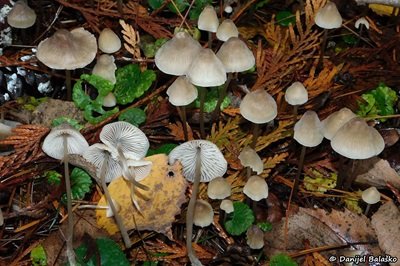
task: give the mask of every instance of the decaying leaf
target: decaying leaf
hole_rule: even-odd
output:
[[[396,171],[391,167],[388,161],[381,159],[377,157],[374,157],[369,159],[360,161],[356,165],[355,170],[356,176],[357,174],[356,182],[367,184],[371,186],[375,186],[380,188],[385,187],[387,183],[391,183],[395,187],[399,189],[400,187],[400,178]]]
[[[133,207],[131,199],[129,186],[123,178],[118,178],[112,181],[108,187],[112,198],[119,204],[121,208],[119,213],[121,216],[127,229],[134,229],[136,220],[137,229],[154,231],[165,234],[172,239],[171,227],[176,215],[180,213],[182,204],[186,201],[185,193],[187,186],[187,182],[181,172],[181,166],[178,162],[171,166],[168,164],[168,160],[166,154],[158,154],[145,158],[153,163],[151,172],[141,183],[151,189],[148,191],[140,191],[144,197],[137,195],[137,200],[143,214],[141,214]],[[97,223],[111,234],[115,234],[118,230],[113,218],[106,218],[106,210],[96,210]],[[104,196],[102,197],[97,205],[101,206],[106,205]],[[149,200],[144,200],[145,196]]]

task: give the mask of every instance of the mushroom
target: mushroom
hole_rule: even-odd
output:
[[[261,249],[264,245],[264,234],[262,230],[256,225],[253,225],[249,227],[246,233],[246,237],[247,241],[246,242],[252,250],[253,249]]]
[[[108,108],[116,106],[116,102],[117,103],[115,95],[111,92],[110,92],[104,97],[103,102],[103,104],[101,104],[105,107],[110,107]]]
[[[116,82],[116,79],[115,72],[117,68],[115,62],[114,57],[106,54],[103,54],[98,58],[96,63],[91,73],[99,76],[109,81],[113,84],[117,83]]]
[[[220,177],[224,175],[227,169],[227,162],[218,147],[211,142],[204,140],[193,140],[184,143],[178,146],[171,151],[169,155],[169,163],[172,164],[177,160],[181,162],[183,169],[183,174],[187,180],[193,182],[192,193],[188,206],[186,217],[186,243],[188,255],[192,265],[202,265],[194,251],[191,243],[193,228],[193,221],[195,205],[197,198],[200,182],[208,182],[217,177]]]
[[[54,128],[53,128],[43,141],[42,148],[43,152],[55,159],[64,161],[64,172],[66,187],[68,217],[68,227],[66,237],[67,251],[66,251],[69,262],[71,265],[75,265],[75,257],[73,247],[73,216],[72,203],[71,186],[68,163],[69,163],[68,154],[83,154],[84,152],[89,146],[84,137],[76,130],[67,124],[63,124]]]
[[[238,157],[241,163],[244,167],[248,167],[258,175],[261,174],[264,168],[263,162],[255,150],[248,146],[246,146],[241,152]],[[252,171],[248,171],[248,179],[250,176]]]
[[[121,41],[119,37],[109,28],[104,28],[101,32],[98,39],[98,45],[100,50],[105,53],[109,54],[117,52],[121,47]]]
[[[367,203],[367,207],[364,213],[364,215],[366,215],[367,216],[370,209],[371,204],[375,204],[379,202],[381,198],[381,194],[379,192],[376,187],[371,187],[363,191],[361,196],[363,201]]]
[[[220,208],[221,209],[226,213],[228,214],[233,212],[234,211],[233,202],[231,200],[225,199],[221,201]]]
[[[304,104],[308,101],[308,93],[306,89],[302,83],[297,81],[290,86],[288,88],[285,93],[285,99],[288,104],[293,106],[293,113],[295,122],[297,118],[298,106]]]
[[[229,19],[225,19],[219,26],[216,33],[217,38],[222,41],[225,42],[231,37],[237,37],[239,36],[239,32],[236,26],[233,21]]]
[[[362,38],[362,33],[364,29],[370,30],[369,29],[370,25],[368,21],[365,17],[360,17],[355,23],[355,28],[358,29],[359,29],[358,36],[358,40],[357,44]]]
[[[325,119],[322,122],[322,133],[326,139],[331,140],[338,130],[345,124],[352,119],[356,117],[357,117],[350,109],[346,108],[341,108],[340,110],[331,114]]]
[[[227,180],[222,177],[218,177],[214,179],[208,184],[207,190],[207,194],[209,198],[214,199],[224,199],[230,196],[231,194],[231,186],[227,181]]]
[[[7,22],[11,27],[19,29],[25,29],[30,27],[33,26],[36,20],[36,14],[34,10],[29,7],[25,1],[20,0],[20,1],[15,2],[14,6],[8,14],[7,17]]]
[[[213,6],[209,5],[206,5],[200,14],[198,20],[198,29],[203,30],[208,32],[208,48],[211,49],[212,47],[212,33],[218,32],[217,31],[219,25],[219,21],[215,10]]]
[[[0,122],[0,140],[5,138],[11,135],[12,135],[12,129],[14,128],[18,125],[20,125],[20,123],[15,121],[7,120],[2,119],[4,120]]]
[[[193,221],[196,226],[202,227],[206,227],[208,226],[213,222],[213,218],[214,214],[212,206],[206,201],[202,200],[197,200],[195,206]]]
[[[97,52],[97,43],[94,35],[82,28],[78,28],[71,31],[63,29],[58,30],[54,35],[40,42],[37,48],[37,59],[47,66],[53,69],[62,69],[66,70],[66,78],[67,100],[71,100],[72,93],[71,90],[71,75],[70,71],[78,68],[82,68],[91,63],[94,59]]]
[[[258,176],[254,175],[249,178],[245,185],[243,189],[244,194],[254,201],[259,201],[268,197],[268,191],[269,193],[268,185],[264,179]]]

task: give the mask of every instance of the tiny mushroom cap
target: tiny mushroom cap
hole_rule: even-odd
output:
[[[114,107],[116,104],[117,103],[115,95],[111,92],[109,93],[104,97],[103,102],[103,106],[106,107]]]
[[[277,105],[273,97],[264,90],[259,88],[258,90],[252,91],[246,94],[242,101],[240,105],[240,112],[243,117],[253,123],[257,124],[261,124],[269,122],[273,120],[277,115]]]
[[[221,201],[220,208],[227,213],[232,213],[234,211],[233,202],[231,200],[225,199]]]
[[[338,111],[331,114],[325,119],[322,122],[322,132],[325,138],[331,140],[338,130],[345,124],[352,119],[356,117],[357,117],[350,109],[346,108],[343,108]]]
[[[169,163],[172,164],[179,159],[183,168],[183,174],[187,180],[193,182],[195,177],[195,170],[196,158],[198,149],[200,149],[201,167],[201,177],[200,182],[208,182],[214,179],[214,178],[223,176],[227,170],[227,162],[224,157],[219,148],[213,143],[209,141],[205,140],[192,140],[184,143],[178,146],[171,151],[169,155]]]
[[[183,32],[177,32],[172,39],[168,41],[162,46],[158,49],[155,55],[155,63],[158,68],[163,72],[167,74],[180,76],[185,74],[193,60],[197,55],[202,48],[200,44],[195,40],[194,40],[192,36],[186,32],[182,31]]]
[[[172,105],[177,106],[185,106],[191,103],[196,99],[198,95],[198,91],[196,87],[192,84],[189,82],[188,78],[184,76],[180,76],[175,80],[167,90],[166,92],[169,97],[169,101]]]
[[[114,53],[118,51],[121,47],[121,41],[119,37],[109,28],[104,28],[101,32],[99,36],[98,41],[99,48],[102,52],[107,53]]]
[[[97,43],[94,35],[82,28],[78,28],[69,32],[69,30],[61,29],[54,33],[54,35],[40,42],[38,46],[36,55],[39,61],[40,61],[47,66],[54,69],[61,69],[72,70],[84,67],[92,62],[97,52]]]
[[[231,194],[231,185],[222,177],[218,177],[214,179],[208,184],[207,190],[207,194],[209,198],[214,199],[224,199],[230,196]]]
[[[213,217],[214,215],[212,206],[206,201],[202,200],[197,200],[195,206],[193,221],[196,226],[205,227],[209,226],[213,221]]]
[[[229,14],[233,12],[233,10],[232,6],[228,5],[224,8],[224,12],[225,12]]]
[[[246,146],[241,152],[238,157],[240,160],[241,164],[245,167],[249,167],[254,171],[258,174],[257,175],[261,174],[264,168],[263,163],[261,159],[255,150],[248,146]]]
[[[116,79],[115,72],[117,68],[115,62],[114,57],[106,54],[102,54],[98,59],[91,73],[99,76],[109,81],[113,84],[115,84],[116,83]]]
[[[219,21],[215,10],[213,6],[209,5],[207,5],[200,14],[198,20],[198,29],[215,33],[217,30],[219,25]]]
[[[254,201],[259,201],[268,197],[268,185],[264,179],[258,176],[254,175],[249,178],[245,185],[243,189],[244,194]]]
[[[342,26],[342,22],[343,20],[339,12],[335,3],[328,1],[325,6],[320,9],[316,12],[315,18],[315,22],[318,27],[325,29],[330,29],[339,28]]]
[[[133,160],[128,160],[127,162],[129,169],[135,173],[135,180],[139,182],[140,181],[147,177],[150,173],[152,169],[152,163],[151,161],[143,160],[137,160],[131,159]]]
[[[290,86],[288,88],[285,93],[285,99],[288,104],[292,105],[292,106],[305,104],[308,100],[308,93],[306,89],[302,83],[296,81]]]
[[[365,17],[362,17],[358,19],[355,23],[355,28],[359,29],[361,25],[365,25],[363,26],[367,29],[369,29],[370,25],[368,21]]]
[[[203,87],[208,87],[219,86],[225,83],[227,77],[224,65],[211,49],[205,48],[207,49],[201,49],[191,64],[186,74],[192,84]]]
[[[8,13],[7,17],[7,21],[10,26],[14,28],[18,28],[23,29],[31,27],[35,23],[36,19],[36,14],[34,10],[29,7],[25,1],[17,1],[14,5],[10,12]]]
[[[242,40],[237,37],[231,37],[223,44],[217,53],[217,56],[221,61],[225,67],[226,72],[230,73],[231,72],[240,72],[248,70],[252,68],[255,64],[255,58],[252,52]]]
[[[251,225],[253,226],[250,226],[246,233],[247,243],[251,249],[259,249],[263,247],[264,245],[264,234],[262,230],[256,225]]]
[[[322,126],[317,114],[313,111],[306,111],[303,115],[299,121],[295,124],[294,129],[294,138],[297,142],[306,147],[314,147],[318,145],[322,142],[324,137],[321,130]]]
[[[44,140],[42,146],[42,150],[49,156],[56,159],[60,160],[64,160],[64,148],[63,144],[65,138],[67,142],[67,154],[83,154],[87,150],[89,146],[85,138],[81,134],[81,133],[67,124],[63,124],[53,128]]]
[[[362,197],[363,201],[367,203],[368,204],[375,204],[379,202],[381,198],[381,194],[379,192],[376,187],[370,187],[362,192]]]
[[[226,42],[230,37],[237,37],[239,36],[239,32],[236,26],[232,20],[230,19],[226,19],[219,25],[216,35],[219,40]]]
[[[334,136],[331,141],[331,145],[334,151],[345,157],[352,159],[367,159],[377,155],[382,152],[385,146],[383,138],[375,128],[368,126],[364,119],[356,117],[349,121],[338,130]]]

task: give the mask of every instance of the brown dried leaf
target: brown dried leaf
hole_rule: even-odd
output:
[[[121,32],[123,34],[123,38],[125,42],[124,46],[129,53],[131,53],[134,59],[140,59],[141,57],[139,43],[140,43],[140,39],[139,32],[135,31],[131,25],[128,24],[123,20],[118,21],[123,29]]]
[[[398,189],[400,189],[400,178],[398,174],[390,165],[386,160],[381,159],[377,157],[375,157],[368,159],[359,161],[355,164],[355,168],[356,182],[366,184],[370,186],[374,186],[382,188],[386,187],[387,183],[389,183]]]

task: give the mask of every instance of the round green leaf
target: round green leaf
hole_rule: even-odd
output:
[[[119,121],[124,121],[136,126],[138,126],[144,123],[146,119],[146,115],[144,111],[142,109],[138,108],[130,108],[121,113],[118,118]]]
[[[70,178],[71,180],[71,185],[72,199],[75,200],[79,200],[83,199],[86,193],[90,192],[90,188],[92,184],[92,180],[89,174],[87,173],[83,170],[79,168],[76,167],[72,170]],[[65,193],[62,198],[62,202],[66,202],[66,194]]]
[[[234,212],[228,215],[228,219],[230,219],[225,222],[225,228],[229,234],[237,236],[247,231],[247,230],[253,223],[255,219],[253,212],[247,205],[241,202],[233,202]]]

